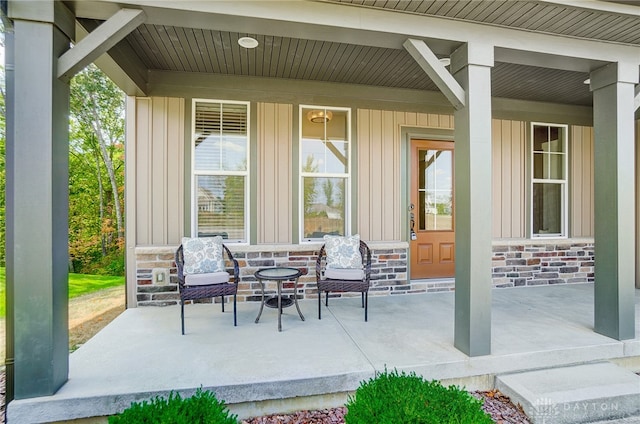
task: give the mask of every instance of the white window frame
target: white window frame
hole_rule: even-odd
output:
[[[223,243],[244,244],[248,244],[250,236],[250,218],[249,214],[250,208],[250,162],[251,154],[250,149],[251,143],[250,136],[251,132],[250,127],[251,122],[250,111],[250,102],[214,99],[192,98],[191,121],[191,203],[191,231],[192,237],[197,237],[198,233],[198,215],[197,182],[197,176],[215,176],[220,175],[227,176],[244,176],[245,180],[244,195],[244,213],[245,239],[226,239]],[[196,132],[195,128],[196,108],[196,103],[238,104],[246,105],[247,115],[247,154],[246,161],[247,165],[245,171],[197,171],[195,168],[195,148]]]
[[[530,170],[529,221],[529,230],[531,239],[537,239],[568,238],[568,204],[569,200],[568,195],[569,173],[568,165],[569,163],[569,136],[568,125],[540,122],[530,122],[530,145],[529,149],[530,159]],[[562,132],[564,144],[563,149],[563,162],[564,179],[538,179],[534,178],[534,160],[535,156],[534,145],[534,126],[542,126],[558,128]],[[534,234],[533,203],[534,205],[534,183],[542,183],[557,184],[561,186],[561,231],[559,234],[555,233],[549,234]]]
[[[315,105],[304,105],[300,104],[298,113],[299,117],[299,163],[298,167],[299,181],[298,203],[299,205],[299,226],[298,230],[300,243],[316,243],[323,239],[305,237],[304,230],[304,177],[323,178],[345,178],[345,197],[344,201],[345,213],[345,236],[351,235],[351,204],[352,200],[351,189],[352,168],[353,170],[352,159],[353,143],[351,131],[352,108]],[[302,129],[304,120],[307,119],[303,111],[305,109],[325,109],[331,111],[343,111],[347,112],[347,143],[348,149],[347,156],[348,164],[346,173],[306,173],[302,171],[302,166],[304,162],[302,145],[303,141]]]

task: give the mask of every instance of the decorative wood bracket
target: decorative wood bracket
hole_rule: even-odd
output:
[[[465,107],[465,91],[449,72],[427,45],[422,40],[408,39],[403,44],[404,48],[408,51],[421,68],[422,68],[452,104],[457,111]]]
[[[128,9],[121,9],[106,21],[89,34],[72,48],[65,52],[58,60],[58,78],[67,82],[77,73],[100,56],[105,53],[135,29],[146,20],[146,15],[142,10]]]

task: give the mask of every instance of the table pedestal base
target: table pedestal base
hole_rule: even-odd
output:
[[[261,285],[262,299],[260,309],[254,323],[258,323],[265,305],[268,307],[278,309],[278,331],[282,331],[281,318],[283,308],[285,308],[295,304],[298,314],[303,322],[305,319],[298,305],[297,294],[298,279],[302,272],[293,268],[268,268],[257,271],[255,275]],[[265,300],[265,285],[263,280],[271,280],[277,282],[277,296]],[[294,288],[293,299],[288,297],[282,298],[282,285],[283,281],[294,281]]]

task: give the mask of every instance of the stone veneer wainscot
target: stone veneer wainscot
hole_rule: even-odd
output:
[[[583,282],[593,282],[593,239],[560,239],[556,240],[498,240],[493,242],[492,278],[494,287],[510,287]],[[283,266],[301,268],[307,273],[299,278],[298,293],[299,299],[317,299],[317,290],[315,286],[315,263],[320,244],[286,245],[239,245],[227,244],[240,266],[240,280],[237,300],[258,302],[261,295],[260,286],[254,276],[254,271],[264,267]],[[446,291],[454,290],[453,278],[443,279],[408,281],[407,267],[408,253],[408,243],[403,242],[389,243],[379,243],[369,242],[372,252],[372,267],[370,295],[388,295]],[[136,247],[136,288],[137,306],[152,305],[161,306],[179,303],[174,253],[177,246]],[[152,279],[153,268],[169,269],[171,279],[164,284],[155,284]],[[275,283],[267,282],[266,292],[275,293]],[[343,296],[359,296],[358,293],[347,293]],[[292,288],[292,282],[284,287]]]
[[[522,240],[494,241],[493,246],[492,275],[494,287],[509,287],[594,282],[594,239],[538,239],[536,240]]]

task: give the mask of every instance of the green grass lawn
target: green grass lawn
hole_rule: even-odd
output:
[[[124,285],[124,276],[107,276],[95,275],[77,274],[69,273],[69,298],[72,298],[104,289],[116,286]],[[5,276],[5,268],[0,266],[0,318],[5,318],[5,289],[6,285]]]

